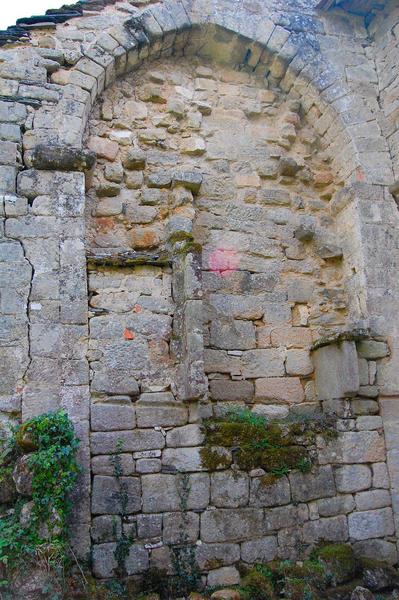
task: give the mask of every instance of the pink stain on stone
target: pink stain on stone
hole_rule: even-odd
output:
[[[221,277],[226,277],[237,269],[239,265],[239,258],[238,254],[235,249],[223,248],[219,248],[210,253],[209,258],[209,267],[211,271],[218,273]]]

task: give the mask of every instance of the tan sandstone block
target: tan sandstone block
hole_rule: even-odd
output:
[[[259,401],[267,402],[288,403],[301,403],[304,399],[304,392],[299,378],[295,377],[273,377],[271,378],[267,378],[257,379],[255,382],[255,399]]]
[[[311,346],[312,342],[312,336],[310,328],[284,326],[273,329],[271,332],[271,342],[272,346],[301,347]]]
[[[99,158],[104,158],[111,161],[115,160],[119,150],[119,146],[116,142],[103,138],[97,136],[93,136],[89,138],[88,147],[95,152]]]

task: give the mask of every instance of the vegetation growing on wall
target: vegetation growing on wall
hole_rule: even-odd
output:
[[[7,479],[10,485],[12,473],[16,482],[16,492],[13,504],[5,511],[0,520],[0,566],[6,567],[9,575],[20,567],[26,568],[28,562],[45,562],[47,568],[63,569],[67,561],[69,544],[68,537],[68,519],[71,509],[70,493],[74,487],[79,469],[77,463],[76,456],[78,441],[75,436],[72,424],[64,410],[32,418],[16,428],[1,450],[0,459],[0,480]]]
[[[295,469],[305,472],[309,471],[312,465],[309,448],[315,444],[316,436],[335,437],[336,433],[334,421],[326,417],[313,418],[289,419],[278,421],[270,421],[265,417],[253,413],[248,409],[235,409],[220,417],[207,419],[203,424],[204,440],[204,446],[201,450],[201,456],[204,466],[212,471],[222,467],[229,467],[232,458],[234,463],[242,470],[248,471],[257,468],[262,468],[268,475],[268,480],[271,482]],[[221,449],[227,449],[229,453],[221,452]]]

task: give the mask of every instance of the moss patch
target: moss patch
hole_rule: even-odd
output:
[[[231,459],[221,449],[227,449],[240,469],[247,471],[257,468],[261,468],[268,473],[267,482],[272,483],[274,479],[286,474],[294,469],[298,469],[304,472],[309,471],[312,465],[309,451],[309,447],[315,444],[316,436],[335,437],[336,433],[334,422],[326,418],[318,418],[295,420],[269,421],[264,417],[253,414],[247,409],[234,410],[221,417],[209,419],[203,422],[204,446],[201,450],[201,455],[203,466],[211,471],[228,466]]]
[[[329,583],[335,586],[352,580],[357,574],[359,565],[355,557],[351,546],[344,544],[329,544],[315,549],[312,553],[312,558],[320,562],[322,565]]]

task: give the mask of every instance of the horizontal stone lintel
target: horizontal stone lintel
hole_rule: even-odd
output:
[[[115,267],[122,267],[129,268],[142,265],[165,266],[172,266],[172,257],[164,253],[153,253],[129,251],[116,252],[87,252],[87,260],[88,268],[94,268],[98,266]]]

